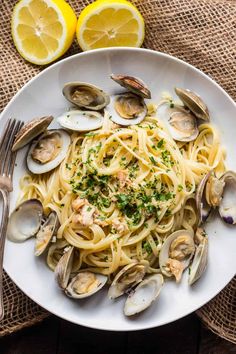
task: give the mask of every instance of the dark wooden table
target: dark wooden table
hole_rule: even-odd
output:
[[[218,337],[204,327],[194,313],[180,320],[168,325],[158,328],[144,331],[121,333],[123,332],[114,332],[98,331],[75,325],[52,316],[37,325],[0,339],[0,354],[106,354],[208,354],[227,354],[236,353],[236,346]]]

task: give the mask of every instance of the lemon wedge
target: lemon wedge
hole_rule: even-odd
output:
[[[65,53],[71,45],[75,32],[77,19],[75,14],[71,7],[63,0],[21,0],[14,7],[12,18],[12,35],[15,45],[21,56],[30,62],[39,65],[45,65],[55,60]]]
[[[145,29],[144,21],[142,16],[135,6],[128,1],[124,0],[97,0],[85,8],[81,13],[78,20],[76,31],[77,38],[80,46],[84,51],[87,50],[105,47],[120,46],[140,47],[142,44],[144,39]]]

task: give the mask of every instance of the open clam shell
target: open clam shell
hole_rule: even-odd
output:
[[[50,124],[52,122],[53,118],[52,116],[47,116],[40,118],[36,118],[26,123],[18,133],[15,138],[14,145],[13,143],[12,151],[15,151],[25,146],[26,145],[36,137],[40,135],[41,133],[45,131]]]
[[[48,216],[45,221],[40,228],[37,234],[36,233],[35,252],[35,256],[39,256],[40,255],[45,251],[50,242],[52,238],[56,233],[59,227],[59,222],[58,217],[55,211],[52,211]]]
[[[104,275],[91,272],[92,271],[82,270],[74,277],[73,277],[68,285],[65,290],[66,295],[75,299],[80,299],[88,297],[93,295],[97,292],[102,289],[102,288],[106,283],[108,279],[108,277]]]
[[[150,99],[151,97],[151,93],[146,84],[139,78],[131,76],[118,74],[113,74],[109,77],[117,83],[123,87],[125,87],[128,91],[132,92],[137,95],[147,99]]]
[[[58,166],[63,160],[66,156],[71,141],[70,137],[68,133],[61,129],[55,130],[47,130],[44,134],[40,136],[38,140],[33,142],[28,152],[27,159],[27,166],[30,171],[35,174],[40,174],[48,172],[52,170]]]
[[[201,98],[200,96],[199,96],[195,93],[187,89],[179,88],[175,87],[175,91],[178,96],[187,108],[198,118],[207,121],[211,120],[210,119],[209,112],[208,108]]]
[[[219,213],[222,219],[227,223],[232,225],[236,224],[236,173],[232,171],[227,171],[220,179],[224,184],[223,195],[219,208]]]
[[[210,215],[212,208],[218,207],[221,203],[224,187],[225,183],[223,179],[219,179],[215,176],[213,171],[209,171],[203,178],[199,184],[196,191],[196,204],[199,215],[199,223],[204,223]]]
[[[60,288],[64,290],[67,287],[72,269],[74,253],[74,247],[68,247],[68,249],[60,259],[55,269],[55,277],[58,284]]]
[[[190,286],[194,283],[201,277],[205,270],[207,266],[208,256],[208,238],[204,230],[199,228],[198,228],[197,232],[200,232],[201,234],[202,235],[198,245],[197,245],[190,269],[188,281]]]
[[[199,217],[199,224],[203,223],[206,221],[210,214],[211,210],[211,206],[207,203],[205,195],[205,187],[208,179],[212,173],[212,171],[211,171],[205,175],[199,184],[196,191],[196,206],[198,211]]]
[[[176,231],[167,237],[162,246],[159,256],[159,263],[161,271],[165,276],[170,277],[174,275],[176,279],[176,282],[179,282],[182,276],[183,271],[188,267],[193,256],[195,251],[194,238],[193,240],[194,234],[191,230],[182,230]]]
[[[125,303],[124,310],[124,314],[127,316],[131,316],[141,312],[148,308],[158,297],[162,288],[164,281],[162,274],[155,274],[144,279],[129,295]]]
[[[55,271],[55,269],[59,261],[64,254],[66,247],[70,246],[69,245],[68,242],[64,239],[57,239],[55,243],[51,243],[51,244],[48,249],[47,258],[47,264],[49,268],[53,271]]]
[[[117,124],[124,126],[128,126],[141,123],[147,115],[147,106],[142,98],[132,93],[123,93],[123,94],[111,96],[111,100],[110,104],[106,108],[109,114],[110,114],[111,120]]]
[[[143,261],[142,263],[140,262],[134,262],[124,267],[118,272],[113,281],[108,291],[108,296],[110,299],[114,299],[122,295],[127,292],[134,287],[140,282],[141,282],[145,275],[148,267],[148,262]]]
[[[101,127],[103,123],[103,116],[101,113],[93,111],[71,110],[70,110],[57,118],[58,123],[64,128],[74,131],[88,131],[97,129]]]
[[[7,235],[8,239],[14,242],[22,242],[36,235],[40,227],[43,215],[43,208],[42,204],[39,200],[35,199],[30,199],[20,204],[11,214],[9,218],[8,226],[7,231]]]
[[[94,85],[88,83],[80,82],[70,82],[65,84],[63,90],[63,94],[68,101],[80,108],[84,108],[88,110],[93,110],[97,111],[102,109],[109,104],[110,98],[108,94],[98,87]]]
[[[159,118],[164,121],[173,139],[177,141],[188,142],[192,141],[196,139],[199,133],[197,122],[196,118],[191,113],[187,111],[183,108],[175,105],[175,107],[171,108],[168,103],[163,103],[158,107],[157,112]]]

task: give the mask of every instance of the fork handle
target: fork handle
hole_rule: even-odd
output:
[[[1,219],[0,230],[0,321],[2,320],[4,316],[3,295],[3,262],[4,248],[7,230],[8,221],[9,215],[9,193],[8,191],[4,189],[0,189],[0,192],[3,198],[3,206]]]

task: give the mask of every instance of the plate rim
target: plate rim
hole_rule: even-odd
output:
[[[18,91],[11,99],[0,114],[0,121],[10,105],[15,101],[24,89],[46,72],[75,58],[84,56],[91,55],[96,52],[100,52],[101,53],[106,52],[110,53],[119,51],[120,52],[130,51],[135,52],[145,52],[149,53],[154,54],[161,57],[167,58],[175,62],[182,64],[198,73],[200,75],[211,82],[215,86],[219,89],[224,96],[226,96],[236,109],[236,103],[232,97],[212,78],[202,71],[196,67],[189,63],[183,60],[169,54],[151,49],[142,48],[124,47],[111,47],[107,48],[103,48],[77,53],[68,57],[62,59],[52,64],[45,68],[24,84]],[[3,264],[4,269],[11,280],[22,292],[38,305],[50,313],[77,325],[81,325],[85,327],[100,330],[119,332],[130,331],[148,330],[149,329],[159,327],[174,322],[183,318],[194,312],[203,306],[210,301],[222,291],[230,282],[233,279],[234,275],[230,279],[224,286],[206,301],[199,307],[198,305],[194,307],[189,311],[181,316],[178,316],[171,321],[171,322],[167,320],[159,325],[147,324],[139,326],[136,328],[129,328],[125,327],[120,329],[114,328],[108,328],[100,325],[99,328],[95,325],[83,323],[79,323],[74,320],[62,315],[56,313],[43,304],[43,305],[25,292],[10,275]]]

